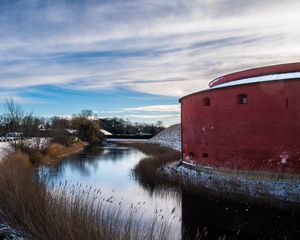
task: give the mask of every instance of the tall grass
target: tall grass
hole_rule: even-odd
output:
[[[264,195],[257,197],[250,196],[243,192],[240,192],[241,187],[241,183],[234,178],[225,183],[231,187],[232,191],[227,191],[228,188],[218,178],[214,179],[212,174],[211,178],[212,186],[206,186],[205,182],[197,181],[194,179],[177,172],[174,168],[170,173],[166,174],[162,169],[166,164],[180,160],[180,153],[177,151],[157,144],[139,143],[127,143],[127,145],[134,147],[148,155],[136,165],[134,169],[134,173],[141,183],[145,186],[153,188],[154,186],[165,185],[176,187],[188,193],[192,193],[210,199],[220,199],[223,201],[227,201],[252,205],[265,207],[273,209],[273,208],[287,211],[292,214],[300,214],[300,203],[296,202],[284,201],[275,197],[269,193],[267,188],[260,189],[264,194]],[[250,192],[252,189],[246,189],[245,192]],[[216,171],[215,174],[222,174],[220,173]]]
[[[115,240],[116,239],[172,239],[171,228],[167,223],[154,217],[147,223],[140,218],[136,219],[135,213],[132,209],[124,210],[103,205],[99,199],[100,190],[89,187],[81,188],[77,185],[70,187],[66,184],[47,186],[45,180],[37,175],[28,165],[29,157],[23,153],[19,152],[10,154],[4,159],[0,165],[0,216],[12,227],[18,230],[26,239],[53,240],[64,239],[73,240],[84,239],[88,240],[99,239]]]
[[[14,149],[17,151],[21,151],[25,153],[29,156],[30,161],[33,166],[38,166],[42,164],[54,165],[60,162],[65,156],[76,153],[82,150],[86,145],[86,143],[81,141],[79,141],[73,143],[68,146],[63,145],[59,143],[51,143],[46,145],[42,148],[37,147],[33,145],[27,144],[22,143],[22,142],[14,144]]]
[[[180,152],[177,151],[170,148],[154,144],[146,143],[148,144],[140,143],[130,143],[130,146],[134,147],[145,153],[147,156],[143,159],[135,166],[134,171],[136,175],[140,180],[149,184],[162,183],[167,179],[160,174],[158,170],[162,167],[169,163],[180,160]]]

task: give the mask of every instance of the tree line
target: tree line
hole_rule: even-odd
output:
[[[0,136],[5,136],[9,133],[21,133],[23,138],[42,137],[51,137],[54,141],[65,145],[69,145],[77,139],[91,143],[100,142],[104,139],[104,136],[100,129],[104,129],[114,135],[129,135],[148,134],[155,135],[164,129],[163,124],[160,120],[156,124],[136,123],[132,123],[131,121],[120,118],[100,118],[90,110],[83,110],[79,113],[73,114],[71,118],[56,116],[49,118],[34,116],[33,113],[25,113],[21,106],[12,99],[6,99],[4,106],[4,112],[0,116]]]

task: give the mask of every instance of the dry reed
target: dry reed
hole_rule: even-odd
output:
[[[53,143],[49,144],[42,149],[39,149],[33,146],[28,145],[24,144],[17,144],[16,143],[15,148],[17,151],[21,151],[25,153],[29,156],[30,161],[34,166],[38,166],[41,164],[54,165],[60,162],[65,157],[69,155],[74,154],[82,150],[83,150],[87,143],[80,141],[74,143],[69,146],[65,146],[61,144],[57,143]]]
[[[226,187],[218,180],[213,181],[213,186],[208,188],[205,184],[198,181],[195,183],[194,179],[187,178],[181,174],[179,174],[175,171],[171,174],[165,174],[161,171],[162,167],[169,163],[180,160],[180,153],[177,151],[157,144],[139,143],[127,143],[127,145],[134,147],[148,155],[135,166],[134,171],[135,175],[143,185],[152,188],[156,185],[166,185],[178,188],[186,192],[196,194],[209,199],[213,198],[232,202],[248,204],[252,205],[278,209],[285,211],[287,211],[292,214],[299,214],[300,210],[300,202],[286,202],[276,198],[270,194],[269,195],[268,189],[264,189],[265,195],[255,198],[249,195],[233,190],[241,188],[240,183],[233,178],[228,184],[229,184],[233,191],[228,192]]]
[[[99,200],[99,190],[86,186],[83,190],[78,186],[69,187],[66,183],[59,186],[48,186],[45,179],[38,176],[31,167],[26,164],[28,160],[28,156],[23,153],[19,152],[8,155],[0,165],[0,215],[9,225],[17,230],[23,235],[25,239],[53,240],[64,239],[72,240],[83,239],[89,240],[96,239],[105,239],[109,240],[122,239],[171,239],[172,235],[170,231],[170,226],[165,222],[154,217],[148,224],[140,219],[136,219],[134,211],[131,209],[125,211],[104,205]]]
[[[140,161],[134,168],[134,172],[139,179],[144,182],[148,184],[152,184],[165,182],[167,180],[157,171],[162,167],[169,163],[180,160],[180,152],[160,145],[147,143],[148,144],[140,143],[129,143],[129,145],[138,149],[147,155],[147,156]]]

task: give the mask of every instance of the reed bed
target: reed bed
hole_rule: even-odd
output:
[[[8,155],[0,165],[0,215],[6,222],[10,226],[20,232],[25,239],[53,240],[64,239],[72,240],[84,239],[88,240],[97,239],[105,239],[109,240],[122,239],[172,239],[171,227],[164,220],[154,217],[148,221],[144,221],[140,218],[136,218],[136,213],[133,208],[126,210],[120,208],[110,207],[100,201],[100,190],[87,186],[83,188],[76,185],[70,187],[67,183],[56,185],[47,185],[45,178],[41,177],[27,164],[29,157],[23,153],[19,152]]]
[[[166,182],[166,178],[161,175],[158,170],[162,167],[169,163],[180,160],[180,152],[167,147],[161,146],[157,144],[147,143],[148,144],[140,143],[127,143],[132,147],[136,148],[146,154],[147,156],[144,158],[135,166],[134,171],[135,175],[143,182],[150,184],[161,183]]]
[[[157,144],[141,143],[125,143],[128,145],[138,149],[148,155],[136,165],[133,171],[138,180],[144,185],[142,186],[153,188],[154,186],[165,185],[174,187],[186,192],[196,194],[209,199],[218,199],[225,201],[235,202],[238,204],[250,205],[266,207],[272,209],[276,209],[288,212],[293,215],[300,215],[300,202],[295,202],[283,201],[269,194],[268,189],[262,189],[260,190],[266,193],[262,196],[255,198],[239,191],[241,187],[239,182],[234,178],[228,183],[233,191],[228,192],[222,182],[217,179],[213,180],[213,186],[207,187],[204,183],[196,182],[192,179],[185,176],[175,171],[167,174],[161,169],[166,165],[180,160],[180,153],[177,151]],[[248,189],[249,193],[252,189]]]
[[[58,143],[52,143],[45,145],[43,148],[39,148],[34,145],[27,144],[21,143],[17,143],[13,145],[15,151],[19,151],[23,152],[29,156],[30,161],[32,165],[36,167],[42,164],[49,165],[55,165],[62,161],[65,156],[71,155],[83,150],[87,143],[80,141],[76,142],[75,142],[68,146],[63,145]]]

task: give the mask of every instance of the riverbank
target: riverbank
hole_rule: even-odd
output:
[[[28,155],[32,164],[34,165],[38,165],[42,164],[47,165],[56,165],[66,157],[70,155],[75,154],[83,150],[88,144],[88,143],[82,141],[78,141],[68,146],[63,145],[58,143],[50,143],[50,139],[41,138],[40,140],[34,139],[28,139],[20,143],[14,143],[4,142],[0,143],[0,161],[8,154],[12,153],[14,151],[19,151],[23,152]]]
[[[298,178],[292,178],[283,180],[274,178],[273,179],[252,177],[235,174],[230,174],[223,172],[213,171],[207,172],[190,168],[180,165],[179,161],[180,157],[180,152],[174,153],[175,150],[157,144],[129,143],[127,144],[142,151],[148,155],[135,167],[134,172],[138,179],[145,184],[165,184],[181,188],[183,191],[211,198],[211,197],[219,199],[228,200],[236,202],[243,202],[249,204],[261,205],[273,208],[273,207],[288,211],[292,213],[299,213],[300,209],[300,182]]]
[[[36,139],[29,139],[23,143],[23,149],[14,150],[14,147],[8,142],[4,142],[0,143],[0,171],[3,176],[5,181],[11,181],[11,177],[2,173],[8,170],[8,172],[13,165],[7,165],[7,161],[13,161],[13,164],[20,165],[23,170],[30,172],[32,179],[34,179],[33,174],[34,176],[33,169],[38,167],[40,165],[56,165],[60,162],[66,157],[70,155],[75,154],[83,150],[87,144],[87,143],[79,141],[69,146],[64,146],[60,144],[54,143],[49,143],[49,140],[43,138],[37,141]],[[18,227],[14,228],[15,226],[7,217],[7,212],[11,212],[11,209],[3,207],[3,200],[8,196],[0,196],[1,203],[0,210],[0,240],[6,240],[10,239],[17,240],[23,240],[26,235],[20,232]],[[22,204],[22,201],[19,201],[18,195],[22,193],[17,190],[11,195],[15,195],[16,198],[10,195],[9,198],[13,197],[12,202],[14,201],[18,204]],[[12,194],[8,191],[2,188],[12,187],[6,184],[0,187],[1,194]],[[17,176],[16,179],[17,179],[21,176]],[[20,188],[22,185],[20,183]],[[35,144],[38,143],[38,146]]]
[[[10,148],[12,149],[8,152],[18,151],[22,152],[25,154],[29,157],[30,163],[33,167],[37,167],[41,165],[56,165],[60,163],[65,157],[75,154],[81,151],[89,144],[85,143],[87,142],[77,141],[68,146],[63,145],[58,143],[48,143],[46,144],[42,147],[33,147],[30,145],[26,144],[18,145],[14,148]]]
[[[0,216],[4,219],[6,224],[14,229],[26,239],[77,239],[144,239],[172,239],[173,237],[168,224],[162,219],[155,216],[151,219],[143,221],[140,217],[136,217],[136,207],[124,209],[120,205],[113,207],[102,194],[100,189],[95,189],[90,186],[73,185],[66,183],[54,185],[47,184],[47,179],[36,174],[35,169],[26,164],[29,157],[25,154],[20,152],[8,154],[0,165]]]
[[[169,182],[169,180],[158,170],[170,163],[175,162],[180,160],[180,153],[176,150],[167,147],[152,143],[140,143],[126,142],[121,144],[133,147],[141,151],[146,154],[146,157],[144,158],[135,166],[134,171],[135,175],[143,182],[150,184],[156,184],[160,183]]]
[[[42,164],[49,165],[56,165],[66,157],[77,153],[83,150],[88,144],[88,143],[80,141],[74,143],[69,146],[66,146],[56,143],[49,144],[46,148],[40,160],[41,165]]]

